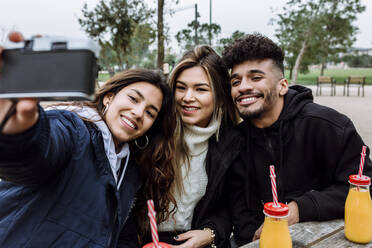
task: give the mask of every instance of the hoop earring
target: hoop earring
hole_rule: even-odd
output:
[[[109,106],[109,104],[108,102],[105,106],[104,110],[102,114],[104,116],[108,110]]]
[[[142,146],[139,145],[137,141],[137,139],[135,139],[135,142],[134,140],[136,146],[140,149],[142,150],[146,148],[148,146],[149,142],[148,136],[146,135],[145,135],[141,137],[145,137],[146,141],[146,143]]]

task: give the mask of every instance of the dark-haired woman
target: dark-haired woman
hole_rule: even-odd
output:
[[[169,81],[176,102],[177,116],[175,166],[175,179],[172,185],[172,190],[176,200],[176,205],[170,204],[168,209],[176,211],[167,220],[159,223],[159,240],[178,245],[182,247],[200,247],[209,246],[228,247],[231,230],[231,224],[229,213],[225,207],[223,194],[225,181],[225,173],[232,163],[239,151],[241,143],[240,136],[232,129],[238,120],[230,94],[229,74],[219,55],[210,46],[199,46],[185,54],[175,67],[170,77]]]
[[[20,99],[16,106],[16,112],[5,124],[0,132],[0,222],[0,247],[112,247],[137,246],[137,235],[131,211],[135,201],[135,196],[142,185],[144,191],[158,187],[165,200],[160,203],[169,206],[169,189],[163,185],[169,185],[173,178],[173,172],[171,163],[173,144],[172,138],[174,126],[172,118],[174,112],[172,95],[161,74],[148,70],[133,69],[118,74],[108,81],[97,93],[94,101],[74,106],[68,106],[66,111],[58,109],[46,111],[33,99]],[[1,99],[0,123],[11,105],[11,100]]]

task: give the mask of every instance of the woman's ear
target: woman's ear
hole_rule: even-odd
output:
[[[283,78],[284,79],[281,79],[279,83],[281,88],[280,87],[279,94],[280,96],[284,96],[288,91],[288,83],[287,79]]]
[[[112,93],[108,93],[104,96],[103,101],[103,105],[105,106],[111,102],[114,96],[114,94]]]

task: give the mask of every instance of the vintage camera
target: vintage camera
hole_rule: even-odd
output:
[[[18,43],[9,42],[4,46],[4,50],[1,57],[2,66],[0,68],[0,98],[19,98],[28,97],[39,98],[44,101],[47,100],[89,100],[93,98],[98,70],[97,59],[99,52],[99,46],[93,41],[89,39],[75,39],[63,37],[50,37],[37,37]]]

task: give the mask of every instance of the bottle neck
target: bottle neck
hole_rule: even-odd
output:
[[[370,185],[359,185],[351,183],[350,184],[350,189],[356,190],[362,192],[369,192],[370,190]]]
[[[265,217],[274,219],[283,220],[287,220],[289,215],[281,216],[277,216],[271,215],[267,213],[264,211],[264,213]]]

